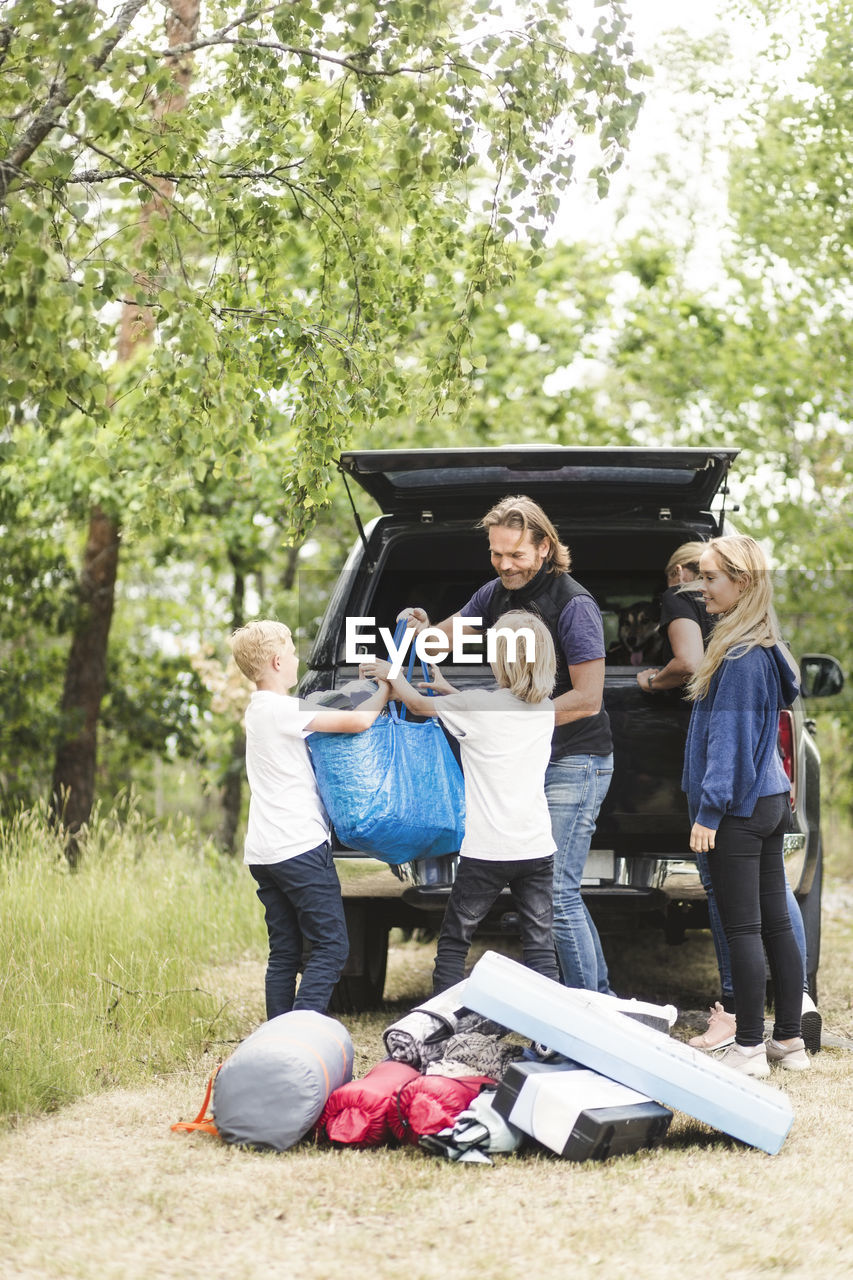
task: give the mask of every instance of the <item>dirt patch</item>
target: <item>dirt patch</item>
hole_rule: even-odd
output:
[[[0,1141],[0,1272],[11,1280],[207,1280],[258,1280],[258,1276],[297,1276],[320,1280],[339,1274],[423,1280],[434,1274],[481,1280],[501,1280],[525,1269],[533,1239],[539,1274],[564,1275],[565,1249],[571,1247],[574,1275],[681,1278],[687,1258],[703,1259],[698,1274],[847,1276],[853,1264],[851,1232],[841,1223],[853,1193],[851,1112],[846,1103],[851,1073],[838,1054],[823,1053],[810,1080],[786,1080],[798,1117],[781,1155],[770,1159],[679,1115],[664,1149],[599,1165],[571,1165],[544,1157],[509,1158],[491,1168],[449,1165],[415,1151],[323,1152],[308,1144],[282,1156],[242,1153],[206,1136],[171,1133],[174,1119],[193,1115],[200,1102],[198,1074],[188,1073],[140,1091],[112,1092],[24,1126]]]

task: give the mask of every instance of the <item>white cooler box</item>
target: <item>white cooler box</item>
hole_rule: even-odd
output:
[[[673,1113],[637,1091],[572,1062],[547,1063],[521,1061],[509,1067],[497,1091],[493,1106],[500,1115],[541,1144],[562,1157],[575,1161],[605,1158],[659,1145],[667,1133]]]

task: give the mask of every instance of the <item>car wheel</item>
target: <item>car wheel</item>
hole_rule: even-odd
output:
[[[350,947],[349,956],[328,1008],[330,1013],[355,1013],[380,1007],[383,997],[387,966],[389,927],[381,912],[372,903],[345,899],[344,904]]]

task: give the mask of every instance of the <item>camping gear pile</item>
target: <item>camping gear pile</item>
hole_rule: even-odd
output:
[[[237,1145],[285,1151],[306,1137],[341,1147],[371,1148],[388,1143],[417,1144],[426,1152],[463,1163],[492,1163],[492,1157],[528,1146],[576,1162],[657,1147],[665,1139],[675,1108],[773,1155],[780,1149],[794,1119],[789,1100],[780,1090],[734,1071],[671,1037],[676,1009],[570,989],[493,952],[486,952],[465,981],[413,1009],[382,1034],[388,1054],[359,1080],[352,1080],[353,1049],[348,1032],[338,1021],[316,1013],[288,1012],[264,1024],[241,1044],[212,1081],[212,1117],[205,1116],[207,1099],[197,1119],[172,1128],[212,1132]],[[510,1031],[533,1041],[526,1047],[506,1039]]]

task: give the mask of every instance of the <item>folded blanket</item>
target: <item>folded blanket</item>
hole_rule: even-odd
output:
[[[442,1057],[430,1062],[426,1069],[427,1076],[433,1074],[455,1077],[477,1075],[486,1075],[500,1081],[511,1064],[524,1056],[524,1049],[520,1046],[503,1042],[495,1035],[462,1031],[452,1036],[444,1042]]]

